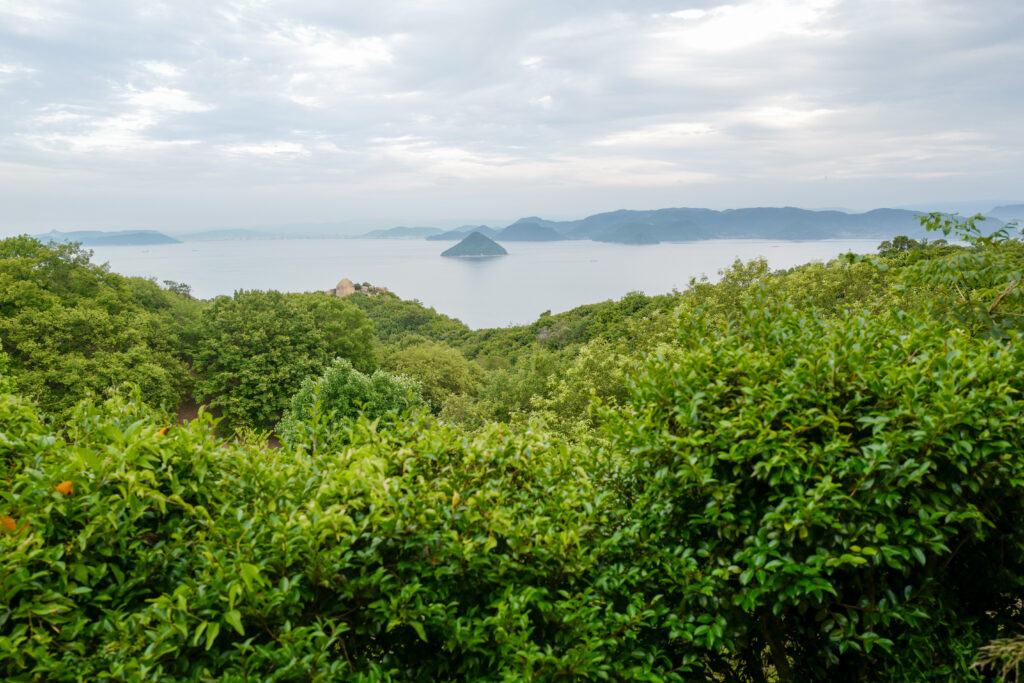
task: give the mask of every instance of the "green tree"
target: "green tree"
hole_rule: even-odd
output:
[[[25,235],[0,241],[0,339],[10,358],[15,386],[38,401],[44,411],[64,416],[76,402],[89,393],[101,393],[126,381],[138,385],[146,402],[174,409],[192,388],[186,360],[202,304],[143,279],[122,277],[90,262],[91,254],[76,244],[44,244]]]
[[[375,362],[372,328],[364,314],[343,300],[321,295],[287,295],[274,291],[239,291],[232,298],[220,297],[203,313],[194,366],[199,376],[196,385],[196,399],[222,411],[228,428],[247,427],[265,429],[272,427],[280,418],[290,399],[305,379],[320,374],[335,356],[347,357],[357,368],[371,369]]]
[[[423,395],[435,410],[439,410],[449,396],[460,394],[475,395],[483,378],[483,370],[475,363],[468,360],[457,350],[442,343],[432,342],[424,342],[407,346],[390,354],[385,361],[388,368],[396,373],[412,377],[421,383]]]
[[[562,434],[583,438],[591,434],[596,427],[595,416],[590,408],[596,401],[606,405],[616,405],[628,397],[628,377],[639,363],[636,356],[620,353],[608,342],[599,338],[583,346],[572,360],[552,381],[543,393],[533,396],[530,401],[531,411],[543,416],[548,427]]]
[[[346,359],[337,359],[320,377],[307,379],[292,398],[277,430],[283,443],[291,448],[303,447],[309,452],[335,447],[348,441],[352,420],[361,415],[371,420],[384,418],[388,421],[395,421],[404,411],[426,407],[420,384],[414,379],[381,371],[368,375],[358,371]]]

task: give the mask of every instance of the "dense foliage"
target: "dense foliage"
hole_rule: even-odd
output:
[[[250,291],[206,302],[98,269],[75,247],[47,247],[23,238],[2,243],[3,329],[0,392],[0,677],[6,680],[637,680],[642,681],[983,680],[975,661],[999,667],[1024,660],[1021,631],[1024,567],[1024,347],[1021,342],[1023,248],[1006,230],[984,237],[976,224],[934,215],[929,227],[957,232],[961,245],[894,238],[877,254],[771,272],[763,261],[735,264],[714,283],[694,280],[686,291],[656,298],[639,295],[547,316],[529,326],[474,332],[417,304],[384,294],[335,297]],[[81,364],[83,390],[32,380],[45,367],[27,342],[33,329],[39,346],[68,337],[45,319],[105,307],[116,313],[103,334],[164,348],[137,333],[145,319],[176,333],[174,367],[225,417],[220,423],[209,412],[176,426],[147,385],[73,402],[136,377]],[[264,437],[236,427],[276,428],[283,445],[270,449]]]
[[[392,424],[403,414],[413,409],[426,407],[420,383],[411,378],[378,370],[370,375],[358,371],[346,359],[337,359],[320,377],[306,379],[292,398],[288,409],[276,429],[285,445],[294,448],[302,448],[311,453],[341,446],[348,442],[349,432],[347,421],[362,416],[371,420],[384,420],[384,424]]]
[[[196,384],[197,398],[222,412],[229,427],[270,428],[279,420],[291,397],[306,378],[321,373],[335,356],[348,359],[360,370],[372,369],[376,362],[371,325],[362,312],[343,299],[318,295],[287,295],[274,291],[240,291],[233,297],[219,297],[203,312],[194,363],[199,379]]]
[[[422,384],[423,395],[435,409],[439,409],[449,396],[470,395],[475,394],[484,374],[480,366],[466,359],[458,350],[443,344],[427,341],[410,344],[391,353],[385,360],[387,367],[400,374],[414,378]]]
[[[175,408],[191,390],[188,368],[188,348],[193,341],[200,305],[182,294],[164,290],[149,280],[122,277],[89,262],[92,253],[72,244],[46,245],[25,235],[0,241],[0,343],[9,357],[18,390],[34,399],[47,412],[62,415],[89,392],[97,393],[127,381],[138,386],[148,403]]]
[[[707,665],[725,675],[738,668],[751,681],[769,663],[782,680],[920,680],[964,676],[975,646],[1011,624],[1024,575],[1024,541],[1018,521],[1024,513],[1024,401],[1024,347],[976,339],[925,317],[901,313],[830,320],[753,303],[734,329],[726,330],[700,317],[685,323],[678,349],[645,365],[625,410],[612,415],[607,425],[613,450],[622,461],[616,485],[635,514],[635,537],[658,542],[633,544],[626,551],[639,570],[648,570],[646,593],[672,607],[663,618],[706,625],[695,642],[723,655]]]

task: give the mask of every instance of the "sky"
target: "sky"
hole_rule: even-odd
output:
[[[77,229],[156,229],[181,232],[209,228],[340,222],[352,230],[385,224],[438,225],[509,222],[525,215],[567,220],[619,208],[787,206],[865,210],[877,207],[1024,199],[1024,4],[1016,0],[738,0],[734,2],[635,0],[340,0],[276,1],[0,0],[0,234]]]

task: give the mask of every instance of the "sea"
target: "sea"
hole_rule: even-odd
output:
[[[485,259],[442,258],[439,254],[454,243],[414,239],[281,239],[265,240],[199,241],[162,245],[92,247],[94,263],[107,263],[114,273],[187,283],[195,297],[208,299],[242,290],[316,291],[334,288],[341,278],[383,286],[404,299],[416,300],[475,329],[502,327],[532,323],[545,311],[557,313],[585,304],[618,299],[635,290],[650,295],[684,291],[692,278],[718,280],[719,272],[736,261],[764,257],[771,268],[780,269],[815,261],[827,261],[843,253],[875,253],[879,239],[846,239],[811,241],[749,240],[733,239],[647,245],[628,245],[587,241],[532,242],[506,242],[507,256]]]

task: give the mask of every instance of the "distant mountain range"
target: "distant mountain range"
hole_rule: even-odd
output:
[[[478,232],[490,238],[494,238],[499,231],[484,225],[476,225],[474,226],[464,226],[426,237],[430,241],[457,241],[463,239],[472,232]]]
[[[548,225],[543,224],[539,219],[532,218],[528,219],[522,219],[498,232],[494,239],[502,241],[530,241],[535,242],[568,239],[565,235]]]
[[[210,241],[233,240],[255,240],[280,239],[281,235],[269,232],[251,229],[215,229],[204,231],[184,234],[180,236],[183,241]]]
[[[860,214],[850,214],[838,211],[814,211],[790,207],[778,208],[751,208],[720,211],[696,208],[677,208],[643,211],[622,210],[594,215],[578,221],[552,222],[534,218],[523,219],[506,230],[521,224],[527,225],[532,233],[545,228],[545,239],[552,239],[552,234],[559,235],[561,239],[589,239],[597,241],[636,244],[652,244],[664,241],[688,241],[737,238],[808,240],[840,238],[886,238],[899,234],[918,237],[926,233],[919,224],[917,212],[893,209],[880,209]]]
[[[402,226],[388,229],[373,230],[362,235],[363,238],[384,239],[393,239],[426,238],[444,233],[440,228],[430,227],[400,227]]]
[[[181,241],[156,231],[147,230],[113,231],[77,231],[63,232],[54,230],[47,233],[34,236],[42,242],[77,242],[87,247],[92,246],[137,246],[179,243]]]
[[[500,230],[487,232],[481,227],[469,226],[428,236],[432,240],[457,240],[474,230],[486,234],[499,242],[523,241],[589,240],[629,244],[655,244],[666,241],[673,242],[737,238],[803,240],[850,238],[888,239],[899,234],[919,238],[929,236],[919,223],[920,212],[898,209],[878,209],[864,213],[849,213],[837,210],[809,210],[791,207],[762,207],[719,211],[699,208],[672,208],[653,210],[621,210],[598,214],[574,221],[553,221],[534,216],[523,218]],[[993,229],[1002,223],[994,216]],[[373,231],[389,236],[390,231]],[[998,207],[1010,211],[1018,207]]]
[[[1005,221],[1010,221],[1014,220],[1024,222],[1024,204],[1014,204],[995,207],[986,215]]]
[[[877,209],[863,213],[853,213],[837,210],[810,210],[791,207],[760,207],[719,211],[701,208],[669,208],[653,210],[620,210],[597,214],[573,221],[553,221],[534,216],[522,218],[501,229],[480,225],[467,225],[448,231],[435,227],[399,227],[371,230],[360,237],[376,239],[425,239],[433,241],[458,241],[475,232],[498,241],[524,241],[589,240],[627,244],[642,244],[740,238],[794,240],[813,240],[843,238],[888,239],[898,235],[935,238],[920,226],[921,212],[903,209]],[[295,225],[296,230],[248,229],[218,229],[177,235],[180,239],[153,230],[52,232],[36,236],[44,240],[81,242],[85,246],[169,244],[184,241],[289,239],[306,237],[341,238],[349,235],[328,232],[331,226],[344,226],[339,224]],[[994,230],[1008,220],[1024,219],[1024,204],[1008,204],[995,207],[986,213],[990,219],[983,229]]]

